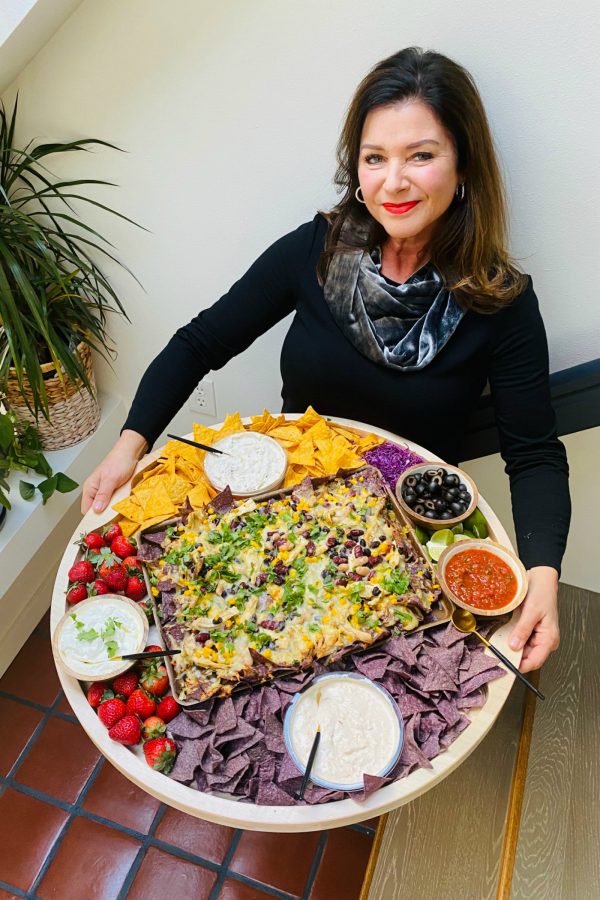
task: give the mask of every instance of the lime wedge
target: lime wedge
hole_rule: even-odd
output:
[[[455,535],[459,534],[463,534],[464,529],[463,526],[462,522],[460,522],[452,527],[452,531]]]
[[[488,535],[488,527],[485,517],[478,507],[465,521],[464,524],[465,528],[472,532],[478,538],[486,538]]]
[[[426,544],[429,539],[428,533],[423,529],[417,525],[415,528],[415,533],[418,539],[421,544]]]
[[[455,537],[455,542],[463,541],[472,539],[473,538],[466,534],[456,534]]]
[[[435,532],[427,543],[426,547],[431,558],[434,562],[438,561],[441,554],[445,548],[454,542],[455,536],[452,530],[448,529],[442,529]]]

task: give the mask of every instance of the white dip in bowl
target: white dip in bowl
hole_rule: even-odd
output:
[[[396,703],[387,691],[364,676],[353,673],[334,673],[317,677],[306,690],[296,695],[286,714],[284,726],[284,736],[287,748],[296,766],[304,771],[317,729],[320,725],[321,736],[310,779],[320,786],[347,791],[363,789],[363,774],[384,776],[396,764],[401,751],[404,733],[402,718]]]
[[[277,441],[263,434],[251,432],[238,432],[224,438],[213,445],[215,449],[226,451],[221,455],[207,452],[204,459],[205,474],[212,485],[219,491],[228,486],[235,496],[249,496],[275,489],[283,482],[287,466],[287,457],[285,451]]]
[[[115,660],[111,657],[143,651],[148,633],[148,624],[144,611],[132,601],[121,596],[107,594],[88,599],[72,607],[58,624],[53,641],[55,655],[69,673],[82,680],[104,680],[114,677],[132,666],[132,661]]]

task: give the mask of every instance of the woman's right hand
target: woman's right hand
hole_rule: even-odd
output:
[[[82,493],[81,511],[83,515],[93,506],[94,512],[99,513],[105,510],[115,490],[130,479],[139,460],[145,452],[148,445],[146,440],[143,436],[132,430],[124,430],[115,445],[105,458],[84,483]]]

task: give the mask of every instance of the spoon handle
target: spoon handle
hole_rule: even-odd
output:
[[[475,632],[482,641],[504,664],[528,688],[541,700],[545,700],[545,695],[527,679],[511,661],[496,647],[490,643],[490,642],[477,632]]]

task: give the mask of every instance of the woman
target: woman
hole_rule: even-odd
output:
[[[82,509],[105,510],[114,489],[130,477],[139,458],[149,448],[209,369],[218,369],[291,311],[296,313],[281,352],[283,411],[296,412],[311,404],[323,413],[356,419],[406,436],[454,464],[460,460],[465,425],[486,383],[490,384],[511,491],[519,552],[529,572],[529,589],[520,620],[510,637],[513,648],[524,647],[522,671],[538,668],[558,645],[557,586],[570,518],[567,463],[564,448],[557,438],[549,394],[546,337],[530,278],[518,272],[506,251],[506,208],[498,165],[482,101],[468,72],[439,53],[408,48],[379,63],[359,85],[339,140],[337,182],[343,193],[341,202],[326,216],[320,214],[270,247],[224,297],[179,331],[145,372],[119,441],[84,485]]]

